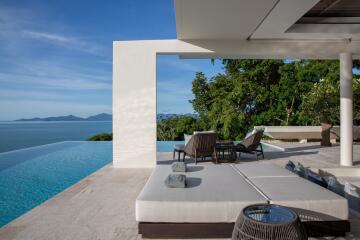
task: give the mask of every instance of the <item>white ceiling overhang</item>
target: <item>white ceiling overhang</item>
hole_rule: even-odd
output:
[[[177,38],[181,40],[252,40],[267,39],[276,40],[325,40],[360,40],[360,17],[326,17],[306,18],[302,17],[317,4],[321,0],[175,0],[176,23],[177,31]],[[336,0],[329,7],[342,1]]]
[[[279,0],[175,0],[176,23],[178,39],[246,39],[253,34],[256,29],[261,23],[266,15],[271,11],[278,1]]]

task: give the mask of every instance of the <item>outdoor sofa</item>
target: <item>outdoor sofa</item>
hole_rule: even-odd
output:
[[[188,165],[187,180],[187,188],[179,188],[173,189],[165,187],[164,180],[171,171],[171,165],[157,165],[136,201],[136,218],[138,222],[139,232],[145,238],[190,238],[231,237],[234,224],[240,212],[244,207],[252,204],[271,203],[290,207],[297,212],[304,223],[310,236],[332,235],[334,236],[343,235],[351,229],[348,220],[348,203],[346,199],[298,176],[276,165],[264,163],[243,163],[245,164],[213,165]]]

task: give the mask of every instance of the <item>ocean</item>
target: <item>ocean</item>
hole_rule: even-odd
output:
[[[24,148],[63,141],[79,141],[86,140],[90,137],[98,133],[104,132],[108,133],[112,132],[112,121],[106,121],[54,121],[52,122],[0,122],[0,153],[14,150]]]

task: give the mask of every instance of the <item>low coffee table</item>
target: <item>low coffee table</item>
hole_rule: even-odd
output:
[[[236,155],[235,146],[233,141],[223,140],[221,140],[216,142],[216,150],[218,158],[218,160],[223,161],[228,161],[232,162],[236,160]]]
[[[256,204],[244,208],[240,214],[235,224],[232,237],[233,240],[247,239],[254,240],[286,240],[290,239],[299,240],[309,239],[307,237],[306,231],[302,225],[298,216],[295,212],[283,206],[270,204]]]

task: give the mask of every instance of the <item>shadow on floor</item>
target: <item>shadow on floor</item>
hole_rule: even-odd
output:
[[[157,164],[160,165],[170,165],[175,162],[178,162],[178,160],[157,160]],[[207,160],[198,160],[197,162],[198,164],[205,163],[205,162],[208,163],[212,163],[216,164],[215,163],[214,161],[210,159],[205,159]],[[193,160],[189,158],[185,158],[185,163],[194,163],[194,160]]]
[[[288,151],[298,151],[311,150],[316,149],[331,148],[331,147],[326,147],[319,145],[309,145],[311,146],[307,145],[309,146],[302,146],[290,147],[286,147],[285,150]],[[336,147],[340,145],[338,144],[334,144],[332,147]]]
[[[297,156],[314,155],[319,153],[319,151],[306,151],[308,152],[300,151],[289,151],[287,150],[283,152],[265,152],[265,158],[263,159],[260,157],[259,156],[259,160],[270,160],[277,159],[288,158],[293,156]],[[254,161],[255,162],[257,161],[255,157],[253,155],[247,154],[242,154],[240,158],[236,162],[240,163],[241,162],[250,162]]]
[[[202,181],[202,179],[201,178],[193,177],[187,177],[186,180],[186,188],[192,188],[200,185]]]
[[[265,161],[267,160],[280,159],[296,156],[315,155],[319,153],[318,151],[287,151],[283,152],[271,152],[265,153]],[[235,161],[235,163],[250,162],[257,162],[256,158],[253,155],[249,154],[242,154],[240,158]],[[177,160],[171,160],[165,159],[163,160],[159,160],[158,159],[157,164],[162,165],[169,165],[173,163],[173,162],[177,162]],[[198,164],[205,163],[213,163],[215,162],[210,159],[205,159],[207,160],[198,160]],[[185,158],[185,163],[194,163],[194,161],[189,158]],[[232,163],[234,162],[230,162],[218,160],[220,164],[228,163]],[[263,160],[260,157],[259,160]]]

